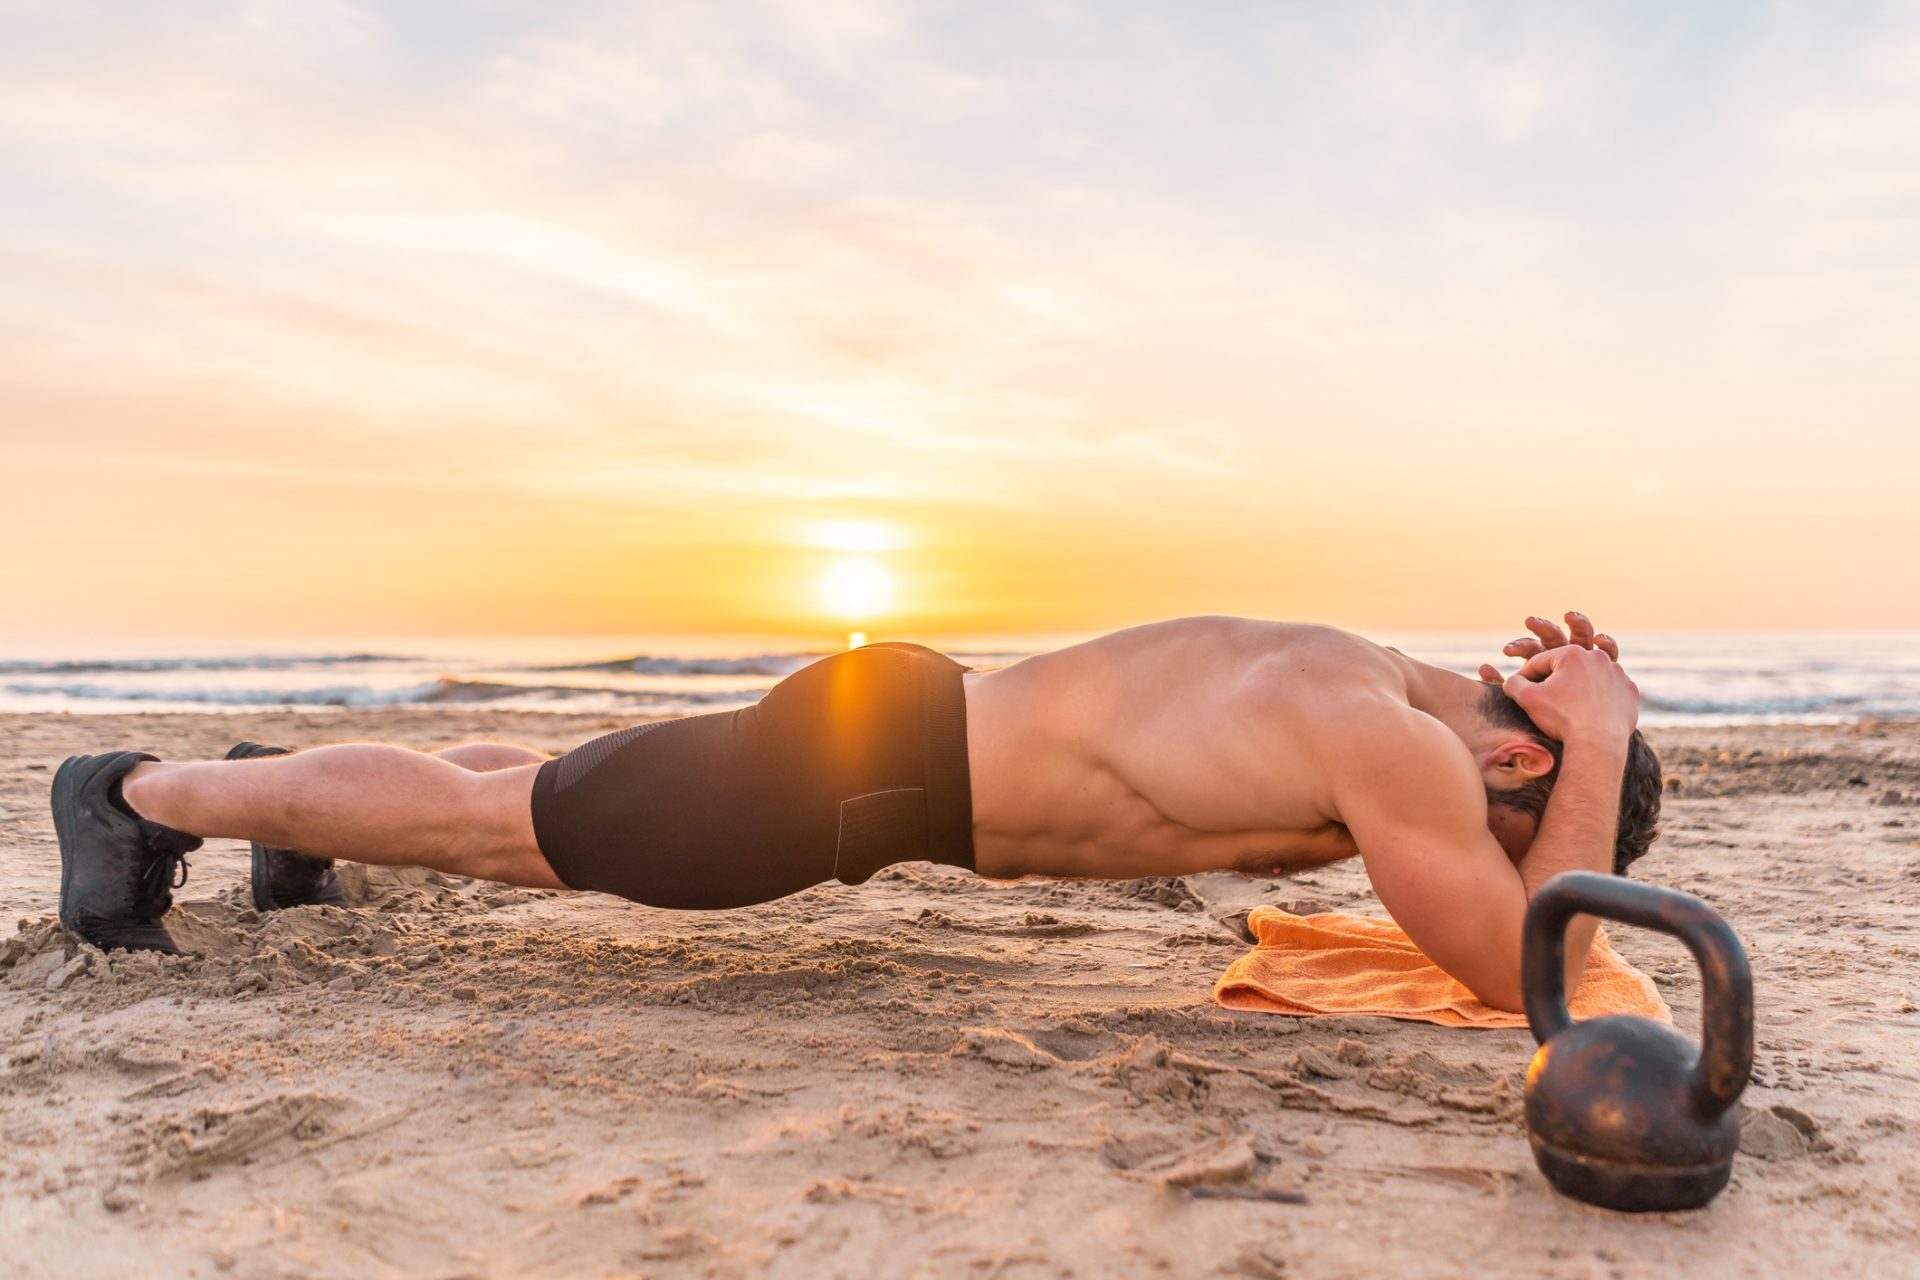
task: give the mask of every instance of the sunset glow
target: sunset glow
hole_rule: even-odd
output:
[[[907,535],[897,524],[866,520],[827,520],[813,523],[809,529],[808,544],[842,551],[867,553],[897,550],[908,544]]]
[[[839,634],[884,612],[888,635],[1085,631],[1187,612],[1241,613],[1372,627],[1482,628],[1577,604],[1619,628],[1920,626],[1920,594],[1888,588],[1886,565],[1919,549],[1920,298],[1911,175],[1920,171],[1920,16],[1899,9],[1261,6],[930,6],[871,1],[441,6],[288,0],[266,4],[35,6],[31,40],[0,40],[0,630],[6,637],[639,632]]]
[[[887,613],[892,605],[894,590],[892,578],[885,569],[873,561],[864,559],[847,559],[836,564],[822,581],[821,599],[823,605],[832,615],[849,620],[873,620]]]

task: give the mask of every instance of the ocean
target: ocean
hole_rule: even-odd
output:
[[[720,710],[750,704],[781,678],[831,651],[827,646],[776,637],[546,636],[383,640],[321,640],[130,648],[70,647],[58,652],[23,648],[0,659],[0,711],[97,713],[143,711],[227,712],[275,708],[323,711],[332,708],[462,705],[632,714],[637,718]],[[1747,633],[1632,634],[1623,657],[1643,693],[1642,724],[1841,723],[1865,718],[1920,718],[1920,633]],[[1508,635],[1381,633],[1371,636],[1413,656],[1470,674],[1485,660],[1511,671],[1517,664],[1498,655]],[[1084,637],[1058,636],[952,641],[937,646],[971,666],[997,664]]]

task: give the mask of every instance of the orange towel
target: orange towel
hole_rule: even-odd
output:
[[[1303,917],[1263,906],[1252,911],[1247,924],[1259,942],[1253,950],[1232,962],[1213,988],[1216,1002],[1229,1008],[1299,1015],[1365,1015],[1421,1020],[1445,1026],[1523,1027],[1525,1016],[1492,1009],[1426,957],[1394,923],[1332,912]],[[1570,1008],[1576,1019],[1605,1014],[1638,1014],[1671,1023],[1672,1013],[1649,979],[1615,953],[1602,931]]]

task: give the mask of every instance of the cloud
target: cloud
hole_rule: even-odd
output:
[[[1052,5],[1019,10],[884,3],[359,5],[340,0],[176,3],[17,5],[0,52],[0,433],[31,435],[42,461],[114,448],[177,476],[323,479],[341,492],[388,493],[487,490],[511,501],[696,507],[704,499],[751,525],[776,508],[868,501],[1117,521],[1129,506],[1175,526],[1257,529],[1279,485],[1294,505],[1363,526],[1373,506],[1446,514],[1483,489],[1485,460],[1518,447],[1592,503],[1631,490],[1636,477],[1729,474],[1729,441],[1762,482],[1892,497],[1917,377],[1892,357],[1920,339],[1910,280],[1920,123],[1905,88],[1920,57],[1912,22],[1891,9],[1843,19],[1799,9],[1740,17],[1426,5],[1386,10]],[[1856,480],[1793,465],[1787,439],[1832,409],[1835,385],[1853,389],[1834,455],[1883,459]]]
[[[1605,27],[1597,16],[1584,10],[1527,8],[1494,13],[1451,6],[1408,6],[1356,60],[1343,85],[1349,100],[1363,105],[1366,113],[1394,121],[1425,143],[1436,133],[1459,131],[1507,147],[1552,136],[1562,139],[1586,135],[1614,113],[1608,102],[1624,77],[1622,31]]]

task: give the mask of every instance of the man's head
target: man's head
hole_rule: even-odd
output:
[[[1505,733],[1483,758],[1489,808],[1489,825],[1511,856],[1519,857],[1530,844],[1558,776],[1563,745],[1541,732],[1522,708],[1497,685],[1488,684],[1480,697],[1480,714],[1490,727]],[[1614,873],[1624,875],[1631,863],[1644,854],[1656,836],[1663,784],[1657,756],[1636,729],[1629,738],[1629,750],[1621,788],[1614,853]]]

